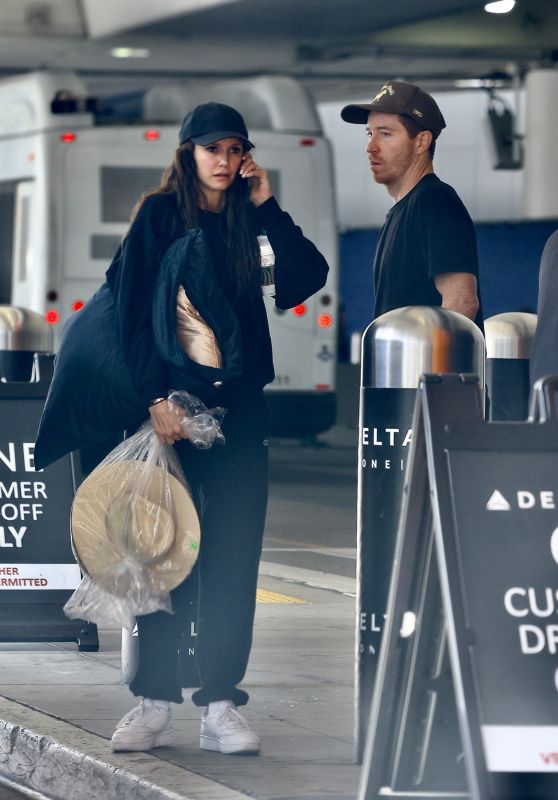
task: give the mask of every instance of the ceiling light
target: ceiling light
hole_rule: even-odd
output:
[[[458,79],[454,81],[454,85],[458,88],[484,88],[484,81],[480,79]]]
[[[497,0],[494,2],[485,3],[484,10],[490,13],[503,14],[508,13],[514,8],[515,4],[515,0]]]
[[[120,47],[114,47],[110,52],[112,57],[119,58],[146,58],[150,56],[150,50],[146,48]]]

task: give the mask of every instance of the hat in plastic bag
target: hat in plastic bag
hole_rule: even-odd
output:
[[[122,460],[97,467],[81,484],[74,498],[71,515],[72,540],[77,559],[86,573],[113,594],[123,597],[129,589],[131,577],[136,579],[143,574],[150,587],[162,593],[168,592],[180,584],[190,572],[198,556],[200,537],[200,524],[194,504],[187,488],[164,468],[144,461]]]

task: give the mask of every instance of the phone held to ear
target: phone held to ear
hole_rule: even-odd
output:
[[[244,198],[246,202],[250,201],[251,190],[252,186],[252,178],[242,178],[244,195]]]

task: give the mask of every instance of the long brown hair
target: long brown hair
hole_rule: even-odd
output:
[[[231,186],[226,190],[222,218],[230,265],[234,270],[237,281],[237,296],[241,294],[251,283],[259,265],[259,250],[256,238],[256,233],[250,221],[246,199],[246,182],[237,174]],[[163,173],[160,186],[144,193],[132,211],[131,220],[133,222],[143,202],[149,197],[162,194],[173,195],[176,199],[181,219],[187,229],[199,227],[199,206],[205,199],[199,183],[194,156],[194,145],[190,140],[176,148],[173,160]]]

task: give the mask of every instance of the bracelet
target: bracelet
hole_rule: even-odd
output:
[[[168,399],[167,397],[158,397],[160,398],[156,398],[149,402],[148,407],[149,408]]]

